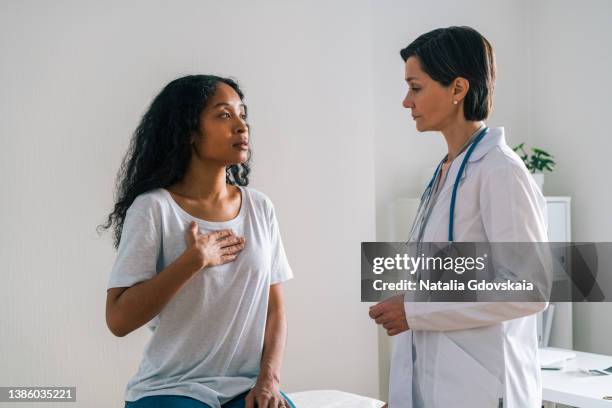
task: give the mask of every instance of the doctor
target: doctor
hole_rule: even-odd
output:
[[[450,27],[435,30],[420,36],[400,52],[405,64],[405,76],[409,89],[402,106],[410,110],[418,131],[440,131],[448,146],[448,153],[439,165],[425,194],[411,232],[410,241],[435,242],[447,241],[480,242],[547,242],[545,200],[521,160],[506,144],[503,128],[488,128],[483,122],[491,112],[495,73],[494,53],[489,42],[474,29],[467,27]],[[541,383],[537,349],[535,314],[546,307],[547,302],[445,303],[410,303],[400,296],[391,298],[370,308],[370,317],[385,328],[390,336],[397,336],[391,363],[389,408],[449,407],[490,408],[504,407],[533,408],[541,406]]]

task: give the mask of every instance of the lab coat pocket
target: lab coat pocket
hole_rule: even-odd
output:
[[[500,399],[503,395],[503,388],[501,382],[488,370],[445,334],[441,332],[438,345],[438,354],[436,360],[434,388],[436,407],[465,407],[498,408]]]

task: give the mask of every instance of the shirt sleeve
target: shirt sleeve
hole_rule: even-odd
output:
[[[139,196],[128,209],[125,217],[116,259],[112,268],[108,282],[108,288],[119,287],[130,287],[140,282],[150,279],[156,275],[158,259],[161,249],[161,235],[158,223],[154,214],[154,209],[149,200]]]
[[[270,285],[283,282],[292,278],[293,278],[293,273],[288,261],[282,241],[280,231],[273,204],[268,200],[269,208],[269,220],[271,236],[270,246],[271,250],[271,276]]]

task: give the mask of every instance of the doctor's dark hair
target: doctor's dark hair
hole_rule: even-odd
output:
[[[224,83],[234,89],[242,101],[244,96],[237,83],[231,79],[210,75],[190,75],[172,81],[156,96],[142,118],[131,139],[131,143],[124,157],[116,178],[116,187],[114,209],[108,216],[106,223],[98,226],[98,231],[107,230],[114,224],[114,247],[118,248],[127,211],[137,196],[154,189],[167,187],[179,181],[184,177],[190,161],[192,152],[190,137],[193,132],[198,132],[200,128],[200,115],[210,99],[215,93],[219,84]],[[247,186],[249,181],[248,177],[250,170],[250,151],[248,160],[244,163],[229,165],[226,170],[226,182],[233,185]]]
[[[478,121],[486,119],[492,110],[496,66],[494,54],[491,44],[482,35],[472,28],[463,26],[436,29],[420,36],[399,52],[404,61],[413,56],[417,58],[423,71],[446,88],[458,77],[465,78],[469,83],[469,88],[464,100],[464,116],[467,121]]]

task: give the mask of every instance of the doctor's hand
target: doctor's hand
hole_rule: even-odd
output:
[[[406,317],[404,305],[404,299],[403,295],[398,295],[389,298],[369,308],[369,316],[378,324],[382,325],[389,336],[394,336],[409,329]]]

